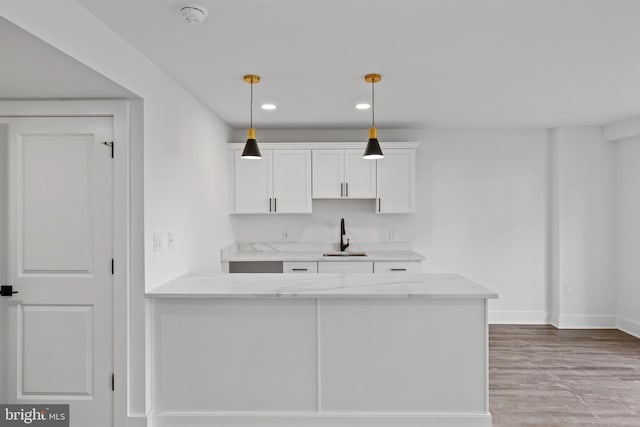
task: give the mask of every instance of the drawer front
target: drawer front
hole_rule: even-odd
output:
[[[359,262],[345,261],[343,262],[339,261],[333,262],[327,261],[329,262],[318,262],[318,273],[373,273],[373,262]]]
[[[402,261],[398,262],[394,261],[395,262],[374,262],[374,273],[401,273],[405,272],[412,273],[421,273],[421,261]]]
[[[283,262],[283,273],[317,273],[318,271],[317,262]]]

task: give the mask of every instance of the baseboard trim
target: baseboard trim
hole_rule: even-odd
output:
[[[177,414],[161,413],[153,416],[153,427],[209,427],[214,425],[218,427],[491,427],[492,418],[490,413],[448,413],[426,414],[378,413],[366,414],[354,413],[274,414],[217,414],[181,413]]]
[[[616,316],[608,315],[560,315],[557,320],[557,324],[553,324],[559,329],[618,329],[618,320]]]
[[[547,312],[541,311],[489,311],[489,315],[488,319],[490,324],[519,324],[542,325],[548,324],[548,317]]]
[[[622,331],[635,337],[640,338],[640,322],[635,321],[622,317],[618,317],[617,322],[617,327]]]
[[[549,313],[542,311],[489,311],[489,324],[496,324],[537,325],[545,325],[549,324],[559,329],[618,329],[621,324],[630,330],[632,335],[640,334],[640,323],[624,319],[618,318],[612,315],[559,315],[556,313]]]

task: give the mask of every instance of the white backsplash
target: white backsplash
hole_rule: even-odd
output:
[[[415,214],[375,214],[375,200],[370,200],[313,200],[313,214],[269,215],[232,215],[232,227],[236,242],[314,242],[335,243],[339,241],[340,219],[344,217],[347,236],[353,246],[367,242],[388,242],[394,237],[393,242],[412,241],[411,231]]]

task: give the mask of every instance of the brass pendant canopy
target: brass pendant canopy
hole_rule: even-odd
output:
[[[253,109],[253,85],[260,82],[260,77],[257,75],[250,74],[243,76],[244,83],[245,82],[251,85],[250,117],[250,126],[247,132],[247,139],[241,157],[245,159],[261,159],[262,157],[256,138],[256,131],[253,127],[252,117]]]
[[[367,74],[364,79],[366,83],[371,83],[372,89],[372,100],[371,104],[372,116],[372,125],[369,130],[369,137],[363,156],[364,159],[369,159],[373,160],[378,159],[382,159],[384,156],[377,137],[377,129],[375,126],[375,94],[374,87],[375,83],[379,82],[382,78],[380,74],[372,73],[374,74]]]

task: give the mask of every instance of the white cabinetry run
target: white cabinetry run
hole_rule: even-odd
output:
[[[312,199],[375,199],[375,213],[412,213],[416,211],[415,202],[416,185],[415,178],[416,148],[420,143],[387,143],[382,146],[385,157],[379,160],[367,160],[362,158],[364,143],[337,143],[319,142],[315,143],[261,143],[262,160],[241,159],[242,144],[230,144],[231,214],[279,214],[312,212]]]
[[[310,213],[312,209],[311,194],[311,149],[298,149],[268,150],[262,149],[263,158],[254,160],[242,159],[240,150],[233,150],[233,179],[234,213],[251,214]]]

